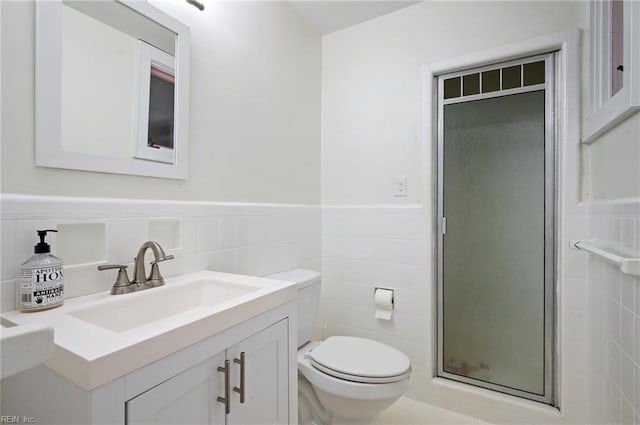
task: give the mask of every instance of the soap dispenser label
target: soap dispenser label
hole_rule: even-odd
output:
[[[63,265],[54,265],[56,266],[36,267],[25,267],[21,269],[20,277],[19,300],[19,308],[24,310],[31,309],[41,309],[50,307],[60,304],[63,300],[64,296],[63,273]]]

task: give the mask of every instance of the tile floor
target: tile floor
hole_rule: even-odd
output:
[[[478,424],[488,424],[478,419],[467,416],[420,402],[414,400],[406,397],[402,397],[393,405],[381,414],[381,425],[455,425]]]

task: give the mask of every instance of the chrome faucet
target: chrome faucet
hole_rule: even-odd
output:
[[[126,271],[127,265],[120,265],[110,264],[97,266],[99,271],[119,268],[118,275],[116,281],[113,285],[111,291],[111,295],[123,294],[142,290],[164,285],[164,279],[159,270],[158,262],[174,259],[174,255],[166,255],[162,247],[156,241],[148,241],[143,243],[134,259],[135,263],[134,268],[134,280],[130,281]],[[146,276],[145,265],[145,256],[146,252],[150,247],[154,254],[154,259],[151,263],[152,267],[149,276]]]

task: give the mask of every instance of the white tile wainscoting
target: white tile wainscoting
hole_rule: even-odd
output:
[[[343,334],[370,337],[393,345],[410,355],[413,369],[409,398],[495,423],[640,423],[640,283],[584,252],[567,249],[571,239],[598,239],[624,250],[640,251],[640,201],[622,203],[573,205],[564,210],[559,225],[560,232],[559,305],[560,411],[527,401],[433,378],[433,304],[431,212],[419,205],[397,206],[324,206],[247,204],[33,196],[4,194],[1,199],[1,311],[14,310],[16,267],[32,254],[36,228],[59,228],[78,240],[72,257],[91,259],[89,264],[66,264],[66,295],[71,297],[109,289],[115,277],[112,272],[97,272],[95,265],[102,262],[122,262],[131,265],[139,245],[152,236],[160,239],[177,258],[162,265],[163,274],[168,277],[197,270],[211,269],[259,276],[294,267],[323,268],[323,285],[319,335]],[[391,322],[374,319],[373,292],[376,285],[395,289],[395,310]],[[88,240],[72,235],[82,234],[81,225],[92,235]],[[54,254],[58,248],[55,233],[51,239]],[[69,239],[59,247],[69,250]]]
[[[69,258],[91,258],[91,263],[79,264],[65,263],[65,294],[67,298],[108,290],[115,279],[115,271],[98,272],[96,266],[102,263],[123,263],[129,265],[129,276],[133,271],[133,258],[144,241],[157,237],[174,259],[161,264],[161,271],[165,278],[199,270],[211,270],[260,276],[291,268],[302,267],[320,270],[320,242],[321,214],[319,206],[305,205],[231,203],[36,196],[4,194],[0,197],[1,212],[0,312],[15,310],[15,283],[17,267],[33,253],[33,247],[37,241],[36,229],[73,229],[75,224],[91,230],[92,238],[81,237],[81,228],[77,229],[70,242],[67,238],[60,248],[69,250]],[[65,259],[63,253],[58,251],[56,234],[51,234],[52,253]]]
[[[583,252],[569,250],[569,240],[585,238],[588,231],[588,208],[582,205],[572,205],[563,212],[559,223],[560,235],[558,300],[560,304],[559,331],[560,381],[559,410],[540,404],[446,380],[435,378],[432,369],[434,354],[433,338],[435,325],[432,319],[434,305],[432,223],[431,211],[419,205],[357,206],[322,206],[322,248],[323,282],[319,332],[324,336],[339,334],[367,337],[385,342],[407,353],[412,361],[411,386],[407,396],[416,400],[495,423],[524,423],[534,424],[567,423],[584,424],[587,419],[588,342],[587,335],[588,304],[587,275],[588,255]],[[393,288],[396,295],[392,321],[376,320],[372,294],[376,286]]]
[[[589,392],[589,419],[591,423],[630,424],[640,425],[640,278],[622,273],[618,268],[592,255],[588,260],[589,304],[590,375],[588,384]],[[609,250],[621,256],[640,257],[640,200],[625,202],[590,204],[589,238],[608,246]]]
[[[428,316],[431,310],[428,304],[431,260],[429,261],[430,246],[427,238],[428,220],[421,206],[407,207],[323,207],[323,226],[323,279],[319,326],[323,335],[351,335],[372,338],[392,345],[409,355],[412,362],[412,388],[408,395],[426,401],[419,394],[420,386],[415,383],[427,378],[427,353],[431,346]],[[394,288],[394,307],[392,320],[387,321],[375,319],[374,292],[375,287]]]

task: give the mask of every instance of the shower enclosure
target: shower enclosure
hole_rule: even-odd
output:
[[[555,224],[555,138],[554,53],[438,76],[437,218],[437,374],[442,377],[550,404],[554,403]]]

